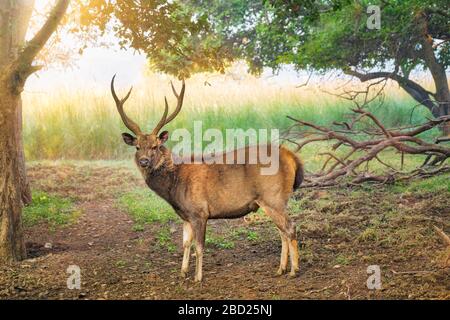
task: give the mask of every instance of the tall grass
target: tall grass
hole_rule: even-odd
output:
[[[178,128],[193,129],[194,120],[201,120],[204,129],[215,128],[223,131],[228,128],[256,129],[267,128],[287,129],[293,123],[286,115],[324,125],[344,119],[349,112],[352,103],[323,92],[323,90],[340,92],[334,89],[340,85],[337,80],[324,84],[318,83],[299,88],[292,84],[273,84],[266,80],[249,76],[236,80],[229,77],[216,75],[205,80],[206,75],[199,75],[187,81],[186,97],[183,109],[177,118],[167,127],[169,131]],[[132,150],[122,142],[120,134],[126,130],[119,117],[109,91],[109,84],[105,82],[104,91],[100,92],[89,88],[71,90],[63,89],[50,93],[24,93],[24,136],[26,156],[29,160],[46,159],[123,159],[129,157]],[[143,129],[150,131],[162,115],[165,94],[169,99],[169,103],[173,109],[175,102],[169,86],[169,78],[163,75],[152,74],[141,84],[134,88],[131,97],[125,106],[127,113],[140,124]],[[387,125],[400,125],[419,122],[429,115],[428,111],[421,107],[417,108],[411,117],[413,107],[416,103],[394,85],[387,87],[387,100],[381,108],[374,105],[370,108]],[[130,84],[125,84],[118,81],[115,89],[121,95],[125,94]],[[179,81],[174,81],[175,87],[179,86]]]

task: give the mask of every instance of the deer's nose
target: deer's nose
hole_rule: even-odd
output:
[[[139,160],[139,164],[141,167],[145,167],[149,166],[150,162],[151,161],[147,158],[142,158]]]

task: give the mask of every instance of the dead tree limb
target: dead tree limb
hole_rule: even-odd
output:
[[[328,152],[321,153],[327,157],[321,171],[315,174],[310,175],[309,180],[304,186],[328,186],[338,184],[341,177],[352,177],[349,184],[357,184],[368,181],[385,183],[394,181],[401,176],[411,176],[419,174],[419,171],[405,173],[382,160],[380,156],[381,152],[389,148],[395,149],[402,155],[407,154],[422,155],[439,160],[440,165],[450,157],[450,147],[437,143],[430,143],[416,136],[443,123],[450,122],[450,116],[433,119],[412,129],[387,129],[371,112],[354,109],[354,113],[363,115],[372,121],[375,127],[372,131],[374,138],[369,136],[362,140],[350,137],[351,130],[335,130],[291,117],[287,117],[294,121],[301,127],[314,130],[313,134],[302,135],[301,131],[294,135],[296,139],[297,151],[299,151],[308,144],[320,141],[328,141],[335,142],[331,149],[335,151],[345,146],[349,150],[344,157],[340,157],[334,153]],[[365,171],[357,170],[364,164],[368,164],[373,159],[391,171],[383,175],[379,175]],[[426,167],[422,166],[421,174],[425,174]],[[430,161],[434,166],[439,163],[435,160]],[[324,170],[330,165],[329,171]],[[356,153],[356,157],[350,158]]]
[[[370,104],[378,103],[380,108],[384,102],[384,90],[387,79],[392,78],[392,74],[382,74],[364,76],[363,81],[382,78],[366,86],[365,90],[344,90],[341,94],[329,93],[335,96],[353,102],[355,107],[350,109],[344,121],[335,121],[328,127],[288,116],[294,123],[288,130],[284,136],[286,140],[296,145],[296,152],[311,144],[330,142],[330,150],[319,153],[326,158],[319,172],[307,174],[303,187],[327,187],[343,183],[349,185],[360,184],[364,182],[381,183],[391,183],[397,180],[404,180],[416,177],[424,177],[450,171],[450,165],[446,165],[446,160],[450,158],[450,146],[445,143],[450,141],[450,137],[440,137],[433,142],[422,138],[422,134],[433,129],[450,123],[450,115],[433,118],[421,124],[390,128],[386,126],[372,113],[366,107]],[[404,172],[404,156],[409,155],[423,155],[426,159],[421,166],[408,172]],[[382,153],[388,149],[396,151],[400,156],[400,168],[396,168],[382,158]],[[384,173],[370,171],[369,164],[374,160],[378,165],[385,169]],[[352,72],[354,76],[360,76]]]

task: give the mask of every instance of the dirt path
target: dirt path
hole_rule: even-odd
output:
[[[105,201],[100,203],[88,202],[81,205],[84,214],[79,219],[78,223],[52,234],[47,234],[41,230],[31,230],[27,234],[30,258],[18,265],[14,270],[20,270],[14,279],[9,291],[11,295],[20,297],[113,299],[122,298],[157,299],[190,298],[224,298],[253,299],[304,298],[323,297],[324,291],[335,291],[341,288],[341,284],[333,286],[334,279],[341,274],[345,274],[345,270],[335,270],[332,275],[325,275],[319,270],[310,269],[302,271],[298,278],[281,277],[275,276],[280,249],[277,242],[262,242],[251,245],[243,243],[233,250],[208,251],[204,267],[205,281],[202,285],[194,283],[191,278],[183,282],[178,275],[181,256],[180,248],[174,253],[169,253],[155,245],[151,230],[140,232],[132,232],[133,223],[128,215],[113,208]],[[66,270],[69,265],[77,265],[81,268],[82,286],[80,291],[66,289]],[[328,297],[345,298],[344,293],[335,292]],[[181,239],[181,233],[179,229],[173,233],[173,239]],[[52,248],[44,248],[47,243],[52,243]]]
[[[108,187],[121,189],[143,184],[126,167],[110,173],[111,181],[106,185],[99,185],[99,177],[105,174],[105,168],[92,169],[86,179],[86,168],[49,166],[31,168],[34,187],[61,194],[73,195],[90,185],[90,194],[77,199],[78,207],[82,212],[77,223],[50,233],[43,224],[26,230],[29,253],[29,259],[8,267],[0,267],[0,298],[87,299],[300,299],[435,298],[450,299],[450,278],[448,269],[440,267],[435,257],[441,248],[438,239],[422,239],[422,247],[399,251],[399,247],[395,245],[389,246],[372,243],[357,244],[345,234],[340,235],[344,229],[350,232],[363,218],[352,216],[339,216],[336,212],[324,213],[312,224],[304,225],[305,216],[294,216],[300,228],[301,256],[301,270],[298,277],[274,276],[279,260],[280,244],[277,233],[269,222],[255,222],[250,227],[261,235],[260,241],[249,241],[244,238],[237,239],[235,247],[231,249],[208,247],[205,257],[204,284],[195,284],[192,279],[194,264],[191,262],[191,277],[184,281],[179,276],[181,257],[181,224],[170,223],[171,238],[177,247],[173,252],[157,244],[156,234],[161,226],[157,224],[147,225],[142,233],[133,231],[133,222],[128,214],[119,210],[113,201],[115,192],[103,193]],[[382,266],[382,290],[367,290],[367,266],[377,262]],[[70,264],[81,268],[81,290],[68,290],[66,283],[68,275],[66,271]],[[241,219],[230,221],[213,221],[211,231],[248,227],[248,222]],[[326,223],[340,224],[335,233],[323,232]],[[129,182],[126,186],[114,177],[127,173]],[[54,183],[62,174],[71,177],[67,183]],[[351,258],[349,262],[341,257],[344,252]],[[446,220],[448,213],[438,218]],[[336,220],[324,221],[329,216]],[[342,214],[343,208],[334,208]],[[420,272],[407,273],[412,270]]]

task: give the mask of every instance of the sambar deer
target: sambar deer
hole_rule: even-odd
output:
[[[114,76],[111,82],[111,91],[118,111],[126,127],[133,132],[135,136],[125,133],[121,134],[125,143],[136,148],[135,161],[149,188],[170,204],[183,221],[183,246],[184,252],[180,274],[184,277],[188,271],[191,243],[195,238],[196,262],[195,281],[202,281],[202,266],[207,220],[242,217],[262,207],[265,212],[273,221],[279,230],[282,243],[280,265],[277,273],[281,275],[286,271],[289,254],[291,265],[290,275],[294,276],[299,269],[298,264],[299,258],[295,227],[286,212],[287,202],[293,191],[299,187],[303,179],[303,169],[302,162],[294,153],[282,146],[278,150],[278,171],[272,175],[262,175],[259,170],[264,166],[257,159],[256,163],[248,163],[248,155],[244,164],[208,163],[202,161],[198,163],[175,163],[173,154],[164,144],[168,139],[169,135],[167,131],[160,132],[162,128],[175,118],[182,108],[185,91],[184,80],[179,94],[171,83],[177,102],[174,112],[168,115],[168,103],[166,98],[163,116],[150,134],[143,133],[138,125],[125,114],[123,107],[131,93],[132,88],[122,100],[117,97],[114,87]],[[252,147],[241,148],[233,151],[235,153],[244,151],[247,156]]]

